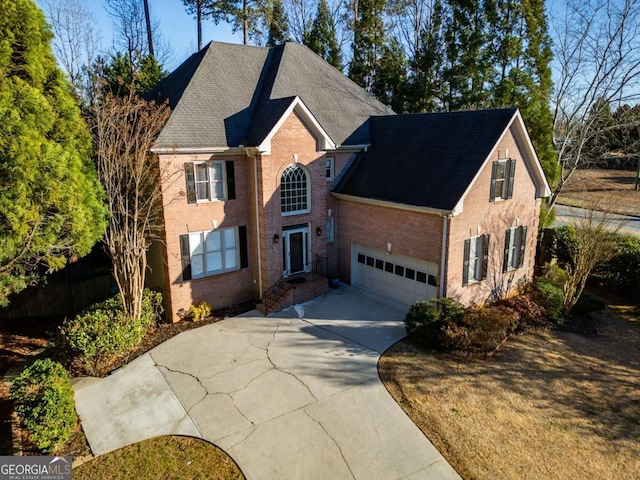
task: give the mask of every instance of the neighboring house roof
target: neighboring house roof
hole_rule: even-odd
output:
[[[368,117],[393,113],[388,108],[339,72],[305,46],[289,43],[271,48],[255,47],[215,42],[211,42],[199,52],[193,55],[154,88],[147,97],[162,101],[168,99],[173,111],[165,127],[157,139],[155,148],[178,148],[211,149],[259,145],[291,104],[293,97],[299,97],[335,145],[369,144]]]
[[[386,116],[371,118],[372,143],[370,147],[359,155],[344,175],[333,188],[334,193],[355,197],[452,212],[461,212],[465,196],[501,139],[511,126],[515,125],[514,134],[523,154],[523,158],[537,186],[537,196],[545,196],[549,189],[518,110],[514,108],[504,109]]]

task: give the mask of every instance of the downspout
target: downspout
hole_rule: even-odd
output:
[[[258,269],[259,298],[262,299],[263,295],[262,270],[261,251],[260,229],[259,210],[258,181],[258,177],[257,156],[250,153],[250,149],[246,148],[245,150],[247,157],[253,159],[254,171],[255,202],[256,214],[256,231],[257,247]]]
[[[447,215],[443,215],[443,232],[442,241],[441,264],[441,270],[439,290],[439,298],[443,298],[445,295],[446,273],[448,237],[448,231],[449,221],[451,217],[451,214]]]

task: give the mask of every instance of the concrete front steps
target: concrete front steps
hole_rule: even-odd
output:
[[[288,284],[286,292],[276,303],[269,307],[263,303],[257,304],[257,309],[266,316],[271,313],[277,312],[296,304],[306,302],[319,296],[327,294],[329,290],[329,280],[326,278],[318,278],[313,280],[298,283]]]

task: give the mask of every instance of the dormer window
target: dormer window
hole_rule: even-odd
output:
[[[491,184],[490,201],[494,201],[508,199],[512,198],[513,192],[514,181],[516,161],[513,159],[506,159],[493,162]]]
[[[293,164],[286,168],[283,173],[281,179],[281,211],[283,216],[306,213],[310,212],[309,189],[309,179],[308,174],[305,168],[297,164]]]

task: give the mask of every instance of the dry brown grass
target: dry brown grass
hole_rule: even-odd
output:
[[[464,358],[424,351],[406,341],[396,345],[381,358],[378,370],[390,393],[460,474],[466,479],[638,479],[640,474],[640,312],[606,310],[596,318],[600,337],[588,338],[566,332],[536,331],[512,339],[492,358]]]
[[[175,436],[166,436],[148,440],[134,444],[96,458],[73,469],[73,479],[101,480],[134,479],[165,479],[170,480],[205,479],[238,480],[245,478],[235,463],[223,452],[216,447],[200,439]]]
[[[635,190],[634,185],[636,172],[624,170],[577,170],[572,176],[561,194],[559,203],[565,202],[573,206],[579,206],[583,204],[589,205],[595,193],[600,198],[606,199],[608,211],[615,213],[627,215],[640,215],[640,191]]]

